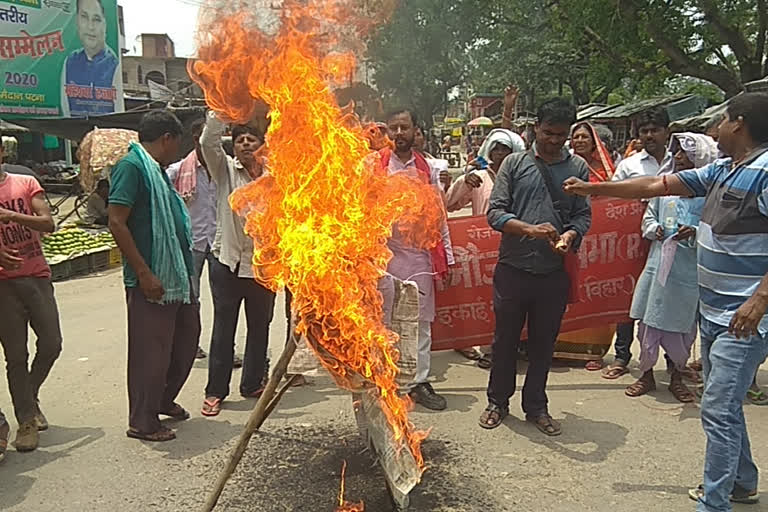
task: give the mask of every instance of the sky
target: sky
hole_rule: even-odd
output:
[[[123,8],[126,37],[126,46],[130,54],[137,55],[142,52],[137,37],[142,33],[167,33],[175,44],[176,56],[189,57],[194,53],[195,46],[194,38],[198,9],[203,0],[119,0],[118,2]]]

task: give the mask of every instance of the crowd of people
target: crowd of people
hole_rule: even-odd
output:
[[[665,109],[645,111],[636,121],[637,138],[622,158],[614,150],[609,129],[576,120],[576,108],[560,97],[540,105],[533,137],[526,141],[508,127],[509,108],[504,109],[505,126],[490,132],[465,170],[455,181],[424,148],[424,132],[412,110],[398,109],[364,131],[382,166],[390,175],[409,170],[434,187],[448,213],[470,207],[474,215],[486,215],[489,226],[502,234],[492,287],[496,324],[491,350],[465,352],[490,370],[486,407],[478,420],[481,427],[492,430],[502,424],[517,386],[517,366],[523,328],[528,327],[526,350],[529,363],[522,391],[522,408],[527,420],[547,436],[560,435],[563,426],[549,414],[546,386],[562,318],[574,296],[569,267],[592,223],[589,196],[599,195],[641,199],[648,204],[639,230],[652,246],[635,289],[628,322],[617,327],[614,361],[601,372],[607,380],[628,374],[635,331],[640,345],[640,378],[625,389],[628,396],[637,397],[656,389],[653,369],[663,347],[671,375],[669,390],[682,403],[696,399],[682,379],[691,376],[691,348],[700,333],[704,384],[701,389],[702,423],[708,440],[703,484],[690,492],[700,511],[730,510],[729,501],[757,501],[757,468],[752,460],[742,404],[768,351],[768,94],[746,93],[731,100],[715,134],[671,133]],[[99,182],[92,208],[95,219],[107,223],[123,255],[123,273],[128,319],[128,437],[159,442],[175,439],[176,433],[159,422],[162,415],[184,421],[192,415],[176,401],[196,358],[208,357],[208,381],[202,396],[201,415],[216,417],[229,394],[235,360],[235,337],[241,304],[245,307],[247,331],[238,392],[246,399],[262,395],[269,371],[268,346],[276,295],[253,278],[253,242],[227,201],[233,191],[268,173],[268,162],[261,151],[265,135],[254,125],[231,125],[232,157],[221,144],[228,122],[211,111],[186,129],[169,110],[147,112],[139,125],[139,138],[112,170],[109,183]],[[8,370],[8,381],[18,428],[15,444],[17,451],[34,451],[47,424],[38,399],[40,389],[61,350],[62,338],[50,270],[43,256],[40,235],[56,229],[41,188],[34,178],[0,172],[0,335]],[[426,409],[444,410],[448,403],[429,383],[436,280],[445,276],[455,262],[446,217],[441,225],[442,241],[431,250],[413,248],[395,227],[388,244],[393,256],[379,285],[384,301],[384,322],[391,313],[395,278],[415,280],[420,292],[416,377],[401,391]],[[214,317],[208,355],[200,345],[201,275],[207,263]],[[8,447],[9,425],[0,412],[0,461]],[[35,359],[28,367],[27,326],[37,334]],[[195,148],[177,162],[184,133],[191,134]],[[287,333],[291,332],[290,293],[286,293]],[[590,369],[601,369],[603,360],[595,361]]]

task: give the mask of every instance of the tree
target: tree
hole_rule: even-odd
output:
[[[698,78],[714,84],[730,96],[742,91],[744,83],[759,79],[768,74],[768,63],[766,59],[766,34],[768,30],[768,0],[555,0],[559,13],[571,21],[571,35],[581,32],[586,41],[605,52],[605,56],[615,65],[628,68],[637,73],[659,72],[662,68],[670,74]]]
[[[374,70],[374,81],[388,108],[397,105],[413,108],[422,120],[431,127],[433,114],[440,112],[447,104],[449,92],[458,85],[465,83],[472,66],[471,50],[476,43],[480,18],[477,1],[459,0],[448,2],[444,0],[410,0],[401,2],[388,24],[380,29],[368,44],[368,59]]]

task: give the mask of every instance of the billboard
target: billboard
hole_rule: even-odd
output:
[[[120,56],[117,0],[0,0],[0,118],[82,117],[123,111],[122,80]]]

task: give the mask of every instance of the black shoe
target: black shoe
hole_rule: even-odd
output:
[[[205,351],[200,347],[198,345],[197,352],[195,358],[198,359],[203,359],[207,357],[207,355]]]
[[[436,393],[430,383],[423,383],[415,386],[409,395],[414,402],[419,404],[430,410],[441,411],[446,409],[447,405],[446,399]]]

